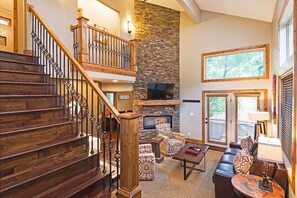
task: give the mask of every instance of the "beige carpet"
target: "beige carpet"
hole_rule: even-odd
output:
[[[164,161],[160,164],[156,164],[155,175],[154,181],[141,181],[139,185],[143,188],[142,193],[143,198],[214,198],[214,185],[212,182],[212,175],[216,167],[219,160],[223,153],[217,151],[209,150],[206,155],[206,172],[199,172],[194,170],[187,180],[183,180],[183,167],[181,167],[179,161],[174,160],[170,157],[165,157]]]

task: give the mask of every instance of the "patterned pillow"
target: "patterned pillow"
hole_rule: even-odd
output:
[[[163,123],[165,124],[160,124],[156,125],[156,131],[159,133],[171,131],[170,124],[168,123]]]
[[[233,161],[233,164],[236,174],[242,173],[243,174],[248,174],[249,172],[249,170],[253,163],[253,158],[249,153],[247,150],[243,149],[244,150],[239,151],[236,155]]]
[[[252,140],[251,136],[246,136],[242,138],[240,144],[241,149],[245,149],[251,153],[253,149],[254,143],[253,138]]]

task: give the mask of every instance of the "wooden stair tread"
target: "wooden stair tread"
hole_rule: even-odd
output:
[[[0,158],[0,161],[6,159],[22,155],[40,150],[41,150],[59,145],[78,140],[78,139],[82,139],[85,137],[74,136],[72,137],[67,137],[61,138],[54,140],[48,141],[34,145],[28,145],[28,147],[17,149],[12,150],[9,152],[7,152],[7,149],[4,156],[2,151]]]
[[[55,94],[51,94],[53,95],[0,95],[0,98],[15,98],[30,97],[28,98],[33,97],[59,97],[59,95]]]
[[[7,59],[0,58],[0,61],[4,62],[8,62],[20,64],[24,64],[28,65],[37,66],[44,67],[44,65],[41,65],[37,63],[28,62],[22,61],[17,60]]]
[[[50,197],[61,198],[65,198],[70,197],[74,195],[87,187],[108,176],[108,174],[103,174],[99,169],[98,171],[95,167],[87,172],[83,173],[72,179],[65,182],[34,197],[35,198]]]
[[[26,110],[16,111],[0,112],[0,115],[14,114],[23,113],[32,113],[42,111],[49,111],[62,109],[61,110],[66,109],[63,107],[57,107],[53,108],[39,109]]]
[[[71,121],[67,121],[65,122],[61,122],[53,124],[42,125],[28,128],[24,128],[16,130],[1,132],[0,131],[0,136],[3,135],[7,135],[11,134],[24,132],[26,131],[35,130],[47,128],[51,127],[64,125],[72,123]]]
[[[0,193],[7,190],[11,189],[26,183],[42,177],[54,172],[57,171],[84,160],[92,156],[89,152],[81,152],[81,155],[69,155],[67,159],[66,157],[60,158],[63,160],[59,160],[52,163],[54,164],[43,164],[39,166],[35,166],[30,169],[31,170],[23,173],[24,174],[19,174],[11,176],[4,177],[0,179],[1,184],[0,189]]]
[[[0,69],[0,72],[11,73],[23,74],[38,75],[45,75],[49,76],[49,74],[42,73],[36,72],[21,71],[13,70],[8,70]]]
[[[20,82],[6,81],[0,81],[0,84],[13,84],[28,85],[41,85],[54,86],[54,84],[46,83],[31,82]]]
[[[27,54],[23,54],[14,52],[4,51],[0,51],[1,53],[14,55],[18,56],[22,56],[29,57],[39,58],[39,57]]]

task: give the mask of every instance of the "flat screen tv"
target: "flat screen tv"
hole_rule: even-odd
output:
[[[173,99],[174,88],[174,84],[164,83],[150,83],[148,84],[147,95],[147,99],[150,100],[166,100]]]

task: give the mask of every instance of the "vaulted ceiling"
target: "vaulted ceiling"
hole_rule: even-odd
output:
[[[181,11],[185,10],[184,9],[179,2],[183,1],[184,3],[195,2],[201,10],[203,10],[220,13],[230,15],[262,21],[271,22],[273,17],[276,3],[277,0],[147,0],[148,3],[150,3],[162,6]]]

